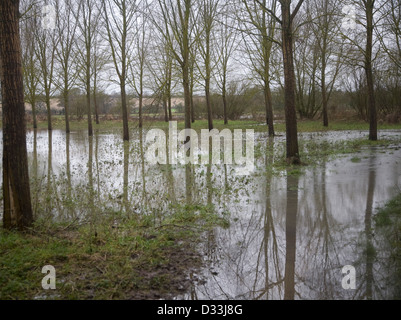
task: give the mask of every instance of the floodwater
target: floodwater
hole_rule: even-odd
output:
[[[51,135],[46,131],[29,132],[27,137],[30,173],[34,186],[32,190],[35,215],[44,214],[55,219],[85,219],[95,206],[106,212],[118,212],[153,215],[155,224],[174,203],[195,203],[213,205],[214,210],[229,220],[229,228],[218,227],[204,234],[204,240],[198,248],[205,260],[205,267],[196,274],[192,272],[187,276],[196,280],[190,290],[175,299],[401,299],[401,280],[397,271],[401,269],[391,257],[391,246],[384,231],[375,227],[374,217],[376,209],[401,192],[401,145],[366,147],[360,152],[322,161],[316,166],[303,168],[301,174],[292,174],[284,171],[273,174],[266,173],[265,166],[275,160],[274,153],[282,152],[282,137],[272,142],[262,134],[256,134],[256,144],[260,144],[262,151],[269,147],[271,152],[258,156],[255,161],[256,169],[250,176],[235,176],[234,166],[218,165],[209,166],[149,165],[146,160],[146,131],[141,135],[134,132],[130,142],[123,144],[120,133],[97,132],[93,138],[88,138],[85,131],[66,134],[55,129]],[[336,141],[366,137],[367,132],[351,131],[301,135],[301,139]],[[356,276],[344,285],[344,278],[351,275],[342,272],[343,266],[353,266]],[[401,136],[401,131],[384,131],[379,137]]]

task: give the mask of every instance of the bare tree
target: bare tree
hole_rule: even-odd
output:
[[[320,81],[322,105],[323,126],[328,127],[328,103],[338,75],[339,75],[342,64],[341,56],[343,52],[342,48],[342,44],[335,44],[339,34],[339,29],[340,23],[335,13],[338,8],[339,3],[338,0],[324,0],[322,7],[322,2],[314,0],[313,5],[317,15],[317,17],[312,25],[312,29],[317,40],[317,47],[319,51],[320,59]]]
[[[58,45],[56,48],[56,58],[59,63],[60,69],[60,76],[59,87],[62,95],[64,107],[65,119],[66,133],[70,133],[69,118],[69,95],[71,88],[75,85],[77,76],[77,70],[74,61],[76,58],[76,53],[74,50],[76,42],[75,39],[77,24],[73,14],[74,7],[71,0],[65,0],[62,5],[59,0],[55,0],[56,18],[56,32],[59,40]]]
[[[355,27],[350,30],[343,30],[342,36],[348,45],[352,47],[353,53],[346,56],[347,63],[351,64],[355,67],[361,67],[365,71],[367,91],[367,106],[369,117],[369,140],[377,140],[377,115],[375,99],[373,69],[373,65],[378,55],[373,51],[376,44],[379,40],[373,37],[373,32],[376,24],[374,19],[376,11],[375,8],[375,0],[363,0],[361,1],[352,1],[351,5],[352,5],[355,11]]]
[[[32,12],[21,24],[21,40],[23,44],[22,61],[23,65],[24,87],[24,91],[25,101],[31,105],[32,112],[33,126],[35,130],[37,127],[37,119],[36,108],[38,100],[40,81],[40,68],[35,55],[35,30],[39,27],[38,22],[38,18],[33,9]]]
[[[31,226],[33,221],[28,168],[28,161],[26,143],[26,131],[24,97],[22,63],[22,55],[20,38],[19,21],[20,16],[19,9],[19,0],[4,0],[0,2],[0,61],[2,100],[3,128],[3,227],[9,229],[15,228],[23,230]]]
[[[139,7],[140,18],[135,21],[135,32],[136,36],[134,40],[133,50],[135,53],[130,55],[128,66],[130,70],[130,76],[128,81],[132,87],[133,87],[138,98],[138,108],[139,128],[143,128],[143,104],[145,80],[145,74],[149,52],[150,40],[151,27],[147,13],[147,3],[142,1],[140,9]]]
[[[212,110],[210,93],[212,74],[212,69],[214,69],[213,60],[213,56],[212,58],[213,51],[211,47],[217,21],[219,1],[217,0],[201,0],[200,8],[199,31],[198,30],[199,36],[198,46],[203,62],[203,67],[199,68],[202,77],[204,81],[205,94],[206,106],[208,118],[208,126],[209,130],[213,130],[213,117]]]
[[[194,41],[193,36],[193,23],[194,5],[193,0],[158,0],[159,8],[161,12],[161,16],[160,19],[153,17],[153,21],[158,30],[162,34],[171,53],[177,62],[181,69],[182,75],[182,82],[184,91],[185,109],[185,128],[191,128],[191,111],[190,74],[190,60],[191,48]]]
[[[148,59],[147,64],[153,80],[154,85],[154,89],[155,95],[161,96],[159,97],[163,105],[164,113],[164,118],[165,122],[171,121],[172,117],[171,102],[173,85],[173,58],[170,52],[169,47],[166,43],[163,37],[161,39],[157,39],[152,48],[151,53],[151,59]]]
[[[382,22],[380,24],[376,24],[376,31],[375,35],[379,38],[382,47],[388,55],[389,57],[398,68],[401,68],[401,0],[387,0],[377,9],[381,11],[380,12],[382,18]]]
[[[99,108],[98,97],[100,86],[101,76],[102,72],[107,64],[109,60],[110,55],[108,51],[108,46],[103,43],[100,33],[95,33],[93,43],[94,43],[93,47],[92,64],[91,68],[92,72],[91,71],[93,97],[93,101],[95,117],[95,123],[98,124],[100,123],[99,118]]]
[[[299,147],[298,145],[297,122],[295,100],[295,93],[296,87],[294,65],[293,47],[294,41],[293,24],[294,20],[304,1],[305,0],[298,0],[293,10],[291,10],[291,0],[279,0],[281,5],[281,19],[277,17],[277,16],[272,9],[265,6],[258,0],[257,1],[281,26],[282,41],[281,43],[283,56],[284,74],[284,89],[286,132],[286,154],[287,162],[291,164],[300,164]]]
[[[100,13],[97,9],[95,1],[91,0],[79,0],[77,9],[74,13],[76,19],[79,32],[77,36],[77,49],[81,59],[79,69],[79,78],[84,85],[86,97],[86,107],[88,127],[88,136],[92,136],[93,134],[92,116],[91,87],[91,81],[93,73],[92,70],[92,63],[94,40],[96,33],[98,32]]]
[[[46,105],[48,126],[48,130],[52,130],[51,107],[51,97],[54,91],[53,84],[54,86],[54,69],[56,61],[56,47],[58,44],[58,40],[56,32],[50,28],[36,28],[35,31],[35,40],[36,44],[35,49],[36,56],[39,62],[41,70],[41,84],[44,92]]]
[[[126,87],[129,68],[129,52],[132,48],[133,38],[130,31],[135,29],[135,23],[137,8],[137,1],[119,0],[102,0],[102,11],[107,33],[107,37],[110,47],[112,59],[117,76],[121,94],[122,113],[123,123],[123,141],[129,141],[128,111]]]
[[[218,26],[217,35],[214,44],[217,57],[217,65],[215,74],[217,85],[219,88],[221,93],[223,105],[223,112],[224,124],[228,124],[227,105],[227,88],[229,73],[229,64],[235,50],[237,49],[239,42],[237,41],[238,35],[234,27],[235,19],[229,16],[229,11],[230,9],[227,4],[221,9],[220,14],[221,22]]]
[[[278,42],[274,39],[275,35],[277,20],[265,9],[269,4],[269,9],[273,15],[276,15],[277,7],[277,0],[269,1],[265,0],[261,1],[248,1],[242,0],[246,15],[244,18],[249,26],[246,33],[248,37],[251,41],[245,41],[245,45],[252,64],[252,67],[260,79],[263,85],[266,115],[266,123],[268,126],[269,136],[274,136],[273,114],[271,88],[270,89],[271,75],[270,67],[271,65],[271,56],[273,44]]]

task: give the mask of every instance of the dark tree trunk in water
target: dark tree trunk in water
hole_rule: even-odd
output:
[[[286,154],[287,162],[291,164],[300,164],[300,159],[299,155],[297,131],[297,123],[295,103],[295,76],[293,56],[293,37],[292,22],[293,18],[290,11],[291,0],[281,0],[282,20],[282,49],[283,53],[284,75],[285,83],[284,87],[285,91],[285,110],[286,132]]]
[[[286,227],[285,231],[286,237],[286,248],[285,263],[284,286],[284,300],[294,300],[295,296],[295,273],[296,251],[296,232],[298,204],[298,186],[299,184],[298,177],[287,175],[287,196],[286,219]]]
[[[22,68],[21,48],[19,30],[19,0],[2,0],[0,3],[0,61],[2,96],[3,120],[3,222],[3,227],[7,229],[11,229],[15,228],[23,230],[32,225],[33,219],[30,191],[26,142],[26,131]]]

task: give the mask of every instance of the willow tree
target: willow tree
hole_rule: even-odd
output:
[[[19,0],[2,0],[0,3],[0,66],[1,74],[3,129],[3,227],[9,229],[16,228],[20,230],[24,230],[32,225],[33,219],[29,180],[26,141],[26,131],[24,97],[22,63],[22,58],[19,25]]]

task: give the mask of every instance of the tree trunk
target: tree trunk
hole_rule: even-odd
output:
[[[36,129],[37,129],[37,123],[36,108],[36,101],[37,100],[33,99],[32,104],[32,110],[33,124],[33,128]]]
[[[99,116],[98,107],[96,91],[96,86],[94,86],[94,90],[93,97],[94,102],[95,118],[95,123],[98,124],[99,124]]]
[[[187,65],[185,66],[184,64],[183,71],[183,83],[184,93],[185,113],[185,128],[189,129],[190,127],[191,129],[191,119],[192,121],[191,112],[191,97],[189,75],[189,69]]]
[[[228,113],[227,106],[226,88],[226,83],[225,78],[223,82],[222,92],[223,108],[224,120],[224,124],[227,125],[228,123],[228,118],[227,111]]]
[[[162,101],[163,105],[164,113],[164,118],[165,122],[168,122],[169,121],[168,110],[167,100],[164,96]]]
[[[87,90],[86,96],[87,112],[88,130],[88,136],[93,136],[92,118],[91,109],[90,89],[90,87],[89,78],[87,78],[86,90]]]
[[[325,76],[322,70],[322,89],[321,87],[322,93],[322,98],[323,124],[324,127],[328,127],[328,105],[326,88],[325,81]]]
[[[48,126],[48,130],[51,131],[52,129],[51,109],[50,96],[50,90],[51,89],[47,88],[45,90],[45,96],[46,104],[47,114]]]
[[[120,85],[121,93],[122,108],[123,126],[123,140],[125,141],[129,141],[129,135],[128,116],[128,112],[126,94],[125,85],[122,81],[121,87]]]
[[[208,125],[209,131],[212,130],[213,130],[213,120],[211,103],[210,98],[210,80],[207,80],[206,83],[205,96],[206,94],[206,101],[208,117]]]
[[[143,117],[142,113],[143,105],[143,96],[142,91],[139,96],[139,128],[142,128],[143,126]]]
[[[88,44],[92,43],[91,42],[91,41],[90,37],[87,41],[86,54],[86,79],[85,77],[86,83],[86,97],[87,111],[88,131],[88,135],[89,137],[93,136],[92,117],[91,105],[91,101],[90,78],[91,78],[90,74],[91,58],[91,54],[90,49],[91,51],[90,44],[88,48]]]
[[[3,228],[10,229],[16,228],[20,230],[24,230],[32,225],[33,219],[30,191],[26,142],[26,134],[25,111],[23,87],[21,48],[19,30],[19,0],[2,0],[0,3],[0,59],[3,117]]]
[[[193,98],[193,79],[191,75],[191,78],[190,83],[191,81],[190,88],[190,102],[191,118],[191,123],[194,123],[195,121],[194,103]]]
[[[172,121],[172,113],[171,106],[172,108],[171,101],[171,94],[172,70],[172,65],[170,62],[168,66],[167,79],[167,88],[166,86],[167,91],[168,109],[168,115],[169,121]]]
[[[70,133],[69,118],[69,96],[68,91],[66,88],[63,93],[64,106],[65,110],[65,117],[66,133]]]
[[[322,43],[323,41],[322,48],[322,53],[321,57],[322,61],[321,75],[322,105],[323,121],[323,125],[324,127],[328,127],[328,101],[327,97],[326,78],[326,70],[327,62],[326,64],[327,46],[327,39],[329,30],[327,29],[329,28],[328,23],[328,0],[325,0],[324,3],[324,29],[325,27]]]
[[[367,81],[368,99],[369,120],[370,124],[369,133],[369,140],[376,141],[377,139],[377,114],[375,102],[374,87],[374,83],[372,67],[372,60],[373,38],[373,18],[374,0],[367,0],[365,11],[366,9],[367,29],[367,38],[365,60],[365,69]]]
[[[172,121],[172,106],[171,95],[169,92],[168,101],[168,113],[169,121]]]
[[[286,154],[287,162],[291,164],[300,164],[300,159],[299,155],[297,131],[297,123],[295,103],[295,76],[293,56],[293,44],[292,25],[290,7],[291,1],[282,1],[281,5],[282,13],[282,48],[283,54],[284,74],[285,106],[286,136]]]
[[[269,137],[273,137],[275,135],[273,119],[274,120],[273,116],[272,101],[272,100],[270,87],[268,81],[265,85],[264,92],[265,98],[266,118],[266,122],[268,126]]]

